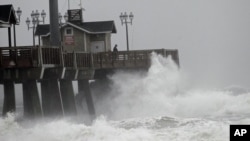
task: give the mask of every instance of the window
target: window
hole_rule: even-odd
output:
[[[65,28],[65,35],[73,35],[73,28],[67,27],[69,28]]]

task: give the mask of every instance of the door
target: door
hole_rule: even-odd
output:
[[[93,41],[95,42],[91,42],[91,51],[92,53],[105,52],[105,48],[104,41]]]

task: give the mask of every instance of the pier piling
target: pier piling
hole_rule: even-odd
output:
[[[95,114],[95,110],[92,96],[88,80],[78,80],[78,85],[79,93],[80,95],[84,95],[86,99],[87,106],[89,114],[92,119],[94,119],[96,115]]]
[[[76,110],[76,106],[74,96],[74,94],[72,82],[71,80],[60,80],[60,84],[61,96],[63,105],[64,113],[66,116],[75,115],[77,114]]]
[[[24,116],[28,118],[42,117],[42,112],[41,105],[39,97],[38,89],[36,80],[27,80],[22,83],[23,87],[23,100],[24,112]]]
[[[3,112],[3,116],[4,116],[9,112],[15,112],[16,109],[15,96],[14,82],[11,80],[6,80],[3,82],[4,88],[4,97]]]
[[[51,79],[49,80],[42,80],[41,83],[42,102],[43,113],[45,117],[58,116],[58,117],[63,116],[63,110],[61,98],[59,87],[57,79]]]

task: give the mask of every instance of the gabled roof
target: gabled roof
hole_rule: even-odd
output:
[[[97,21],[95,22],[90,22],[76,23],[72,23],[68,22],[61,27],[63,27],[68,26],[66,25],[71,26],[87,33],[92,34],[110,33],[117,33],[114,21]],[[50,35],[50,25],[46,24],[47,25],[38,25],[36,30],[35,35],[46,36]]]
[[[76,25],[78,26],[89,31],[89,32],[94,33],[102,32],[104,33],[106,32],[115,33],[117,32],[115,26],[114,21],[101,21],[97,22],[86,22]]]
[[[0,27],[8,27],[12,24],[17,24],[17,20],[14,9],[12,5],[0,5]]]

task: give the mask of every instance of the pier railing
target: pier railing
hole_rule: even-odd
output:
[[[151,53],[153,52],[166,56],[171,55],[173,59],[178,64],[179,64],[178,53],[178,51],[176,50],[156,49],[158,50],[142,50],[124,51],[120,51],[116,53],[114,52],[105,52],[93,54],[93,64],[94,68],[128,68],[145,67],[149,67],[151,62],[150,63]]]
[[[92,68],[96,69],[109,68],[127,68],[146,67],[150,67],[150,57],[152,52],[156,52],[158,54],[165,56],[171,55],[174,61],[179,65],[178,50],[155,49],[157,50],[136,50],[130,51],[108,52],[95,53],[75,52],[70,53],[61,51],[60,48],[36,47],[22,47],[10,48],[6,47],[4,48],[0,48],[0,68],[11,68],[16,67],[14,68],[37,67],[55,67],[60,66],[68,68],[77,69],[85,69]]]
[[[60,58],[61,56],[60,49],[58,48],[49,48],[45,47],[47,48],[40,48],[41,55],[42,65],[52,66],[52,67],[56,66],[60,66],[62,63]]]
[[[82,52],[74,52],[70,53],[63,53],[64,67],[71,68],[88,68],[92,67],[92,57],[91,55],[93,54]]]
[[[133,67],[138,66],[136,67],[144,66],[148,66],[150,63],[150,55],[148,52],[144,51],[121,51],[116,53],[114,52],[108,52],[93,54],[93,58],[94,62],[93,63],[95,68],[109,68],[120,67],[118,68],[125,67]]]
[[[29,67],[33,66],[33,67],[37,66],[39,61],[38,56],[38,48],[25,47],[21,47],[15,48],[3,47],[5,48],[0,48],[0,67],[5,68],[11,68],[15,67],[18,68]]]

